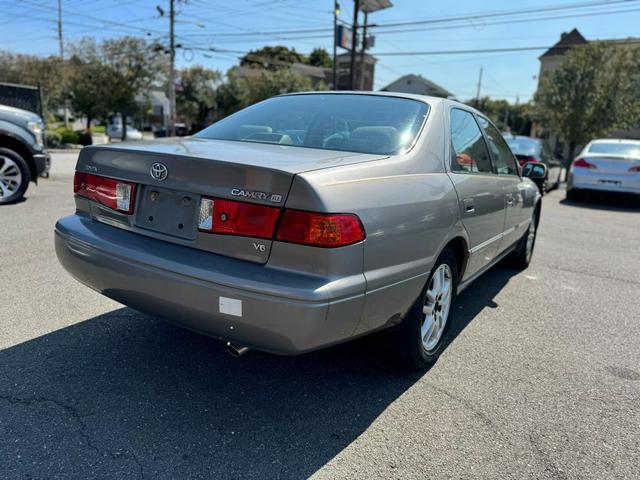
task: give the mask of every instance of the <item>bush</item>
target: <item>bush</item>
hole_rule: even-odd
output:
[[[62,136],[56,131],[50,130],[45,131],[45,143],[48,148],[60,148],[62,145]]]
[[[82,131],[78,131],[74,132],[76,133],[78,137],[78,141],[77,143],[84,146],[91,145],[92,145],[92,138],[91,134],[81,130]]]
[[[61,137],[61,145],[68,144],[78,144],[79,142],[78,134],[74,131],[70,129],[64,127],[60,127],[55,130]]]

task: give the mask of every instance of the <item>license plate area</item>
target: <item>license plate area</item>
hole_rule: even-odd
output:
[[[194,240],[197,234],[196,225],[196,207],[198,203],[199,196],[191,193],[160,188],[153,186],[143,186],[136,214],[136,226],[180,238]]]
[[[598,180],[598,183],[602,185],[617,186],[621,186],[622,181],[611,180],[602,179]]]

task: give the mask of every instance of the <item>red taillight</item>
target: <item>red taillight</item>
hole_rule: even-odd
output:
[[[573,163],[573,167],[583,168],[596,169],[596,165],[593,164],[586,161],[585,159],[581,158],[577,158]]]
[[[279,208],[221,199],[215,199],[203,197],[200,204],[199,230],[212,233],[236,235],[264,238],[272,238],[280,210]]]
[[[630,168],[629,167],[629,172],[640,172],[640,165],[635,165],[637,166],[634,166]]]
[[[520,166],[524,166],[525,163],[530,162],[539,163],[540,159],[537,158],[532,156],[527,156],[523,155],[521,156],[517,156]]]
[[[364,240],[365,233],[359,218],[353,214],[324,214],[297,210],[281,210],[280,208],[214,198],[203,197],[201,200],[198,227],[203,232],[273,239],[275,234],[276,240],[292,243],[329,248],[350,245]],[[275,231],[281,211],[282,211],[282,217],[276,234]]]
[[[81,196],[97,202],[112,209],[128,214],[133,212],[135,204],[135,195],[136,185],[131,183],[110,178],[93,175],[81,172],[76,172],[74,176],[74,193]]]
[[[277,234],[276,240],[320,247],[338,247],[353,244],[364,240],[365,234],[363,227],[358,217],[352,214],[325,214],[295,210],[285,210]]]

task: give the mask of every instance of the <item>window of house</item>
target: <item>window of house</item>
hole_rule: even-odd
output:
[[[450,121],[452,148],[453,146],[451,165],[453,172],[486,173],[491,173],[492,169],[491,162],[488,150],[480,129],[472,114],[469,112],[459,109],[452,109]]]

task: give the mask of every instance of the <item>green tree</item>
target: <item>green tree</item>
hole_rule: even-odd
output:
[[[62,84],[60,74],[60,61],[59,57],[51,56],[43,58],[31,55],[15,54],[4,51],[0,51],[0,81],[3,82],[36,86],[40,84],[43,91],[43,109],[45,118],[52,118],[55,111],[62,106]]]
[[[216,108],[216,104],[217,97],[216,90],[221,82],[222,74],[218,71],[208,69],[199,65],[195,65],[180,72],[181,88],[177,89],[176,98],[176,108],[179,115],[190,119],[193,130],[199,130],[205,127],[209,119]]]
[[[307,63],[306,57],[298,52],[293,48],[290,49],[285,46],[266,46],[259,49],[250,51],[241,58],[240,65],[245,66],[250,66],[267,69],[273,71],[286,67],[292,63]]]
[[[508,131],[518,135],[528,135],[531,129],[531,105],[527,103],[521,104],[513,104],[506,100],[502,99],[493,99],[489,97],[482,97],[479,99],[471,99],[465,103],[477,109],[489,117],[501,131]]]
[[[625,129],[636,125],[640,117],[640,50],[635,48],[616,47],[602,43],[594,43],[584,46],[576,47],[567,52],[560,67],[542,76],[535,98],[537,113],[541,116],[544,126],[557,133],[563,141],[569,144],[569,160],[573,159],[577,146],[585,144],[594,137],[602,136],[614,129]]]
[[[314,66],[328,68],[332,68],[333,64],[332,58],[326,50],[322,48],[314,48],[309,55],[308,60],[308,64]]]
[[[87,130],[91,129],[91,121],[95,119],[104,120],[110,112],[107,100],[111,84],[112,73],[110,68],[104,65],[101,60],[97,43],[92,39],[84,39],[76,44],[71,44],[69,48],[71,55],[66,69],[68,78],[68,84],[71,94],[71,106],[74,112],[86,116]]]
[[[139,110],[140,106],[135,97],[155,84],[160,85],[164,79],[167,71],[165,58],[153,46],[148,44],[142,39],[134,37],[122,37],[117,39],[107,40],[101,45],[101,54],[104,66],[108,67],[110,78],[110,88],[104,94],[110,111],[120,113],[122,120],[122,139],[126,139],[126,122],[128,117],[134,114]]]
[[[106,100],[107,96],[105,92],[108,92],[112,76],[109,68],[96,61],[86,62],[82,62],[77,59],[70,59],[69,66],[69,88],[71,92],[71,106],[74,112],[82,114],[86,117],[87,130],[90,130],[92,120],[98,119],[104,120],[110,112]]]
[[[311,79],[286,68],[275,71],[262,70],[259,75],[249,76],[239,76],[231,70],[228,75],[228,81],[218,88],[216,96],[220,116],[226,116],[236,111],[263,100],[280,94],[294,92],[314,90]],[[322,83],[315,86],[316,90],[327,89],[326,85]]]

